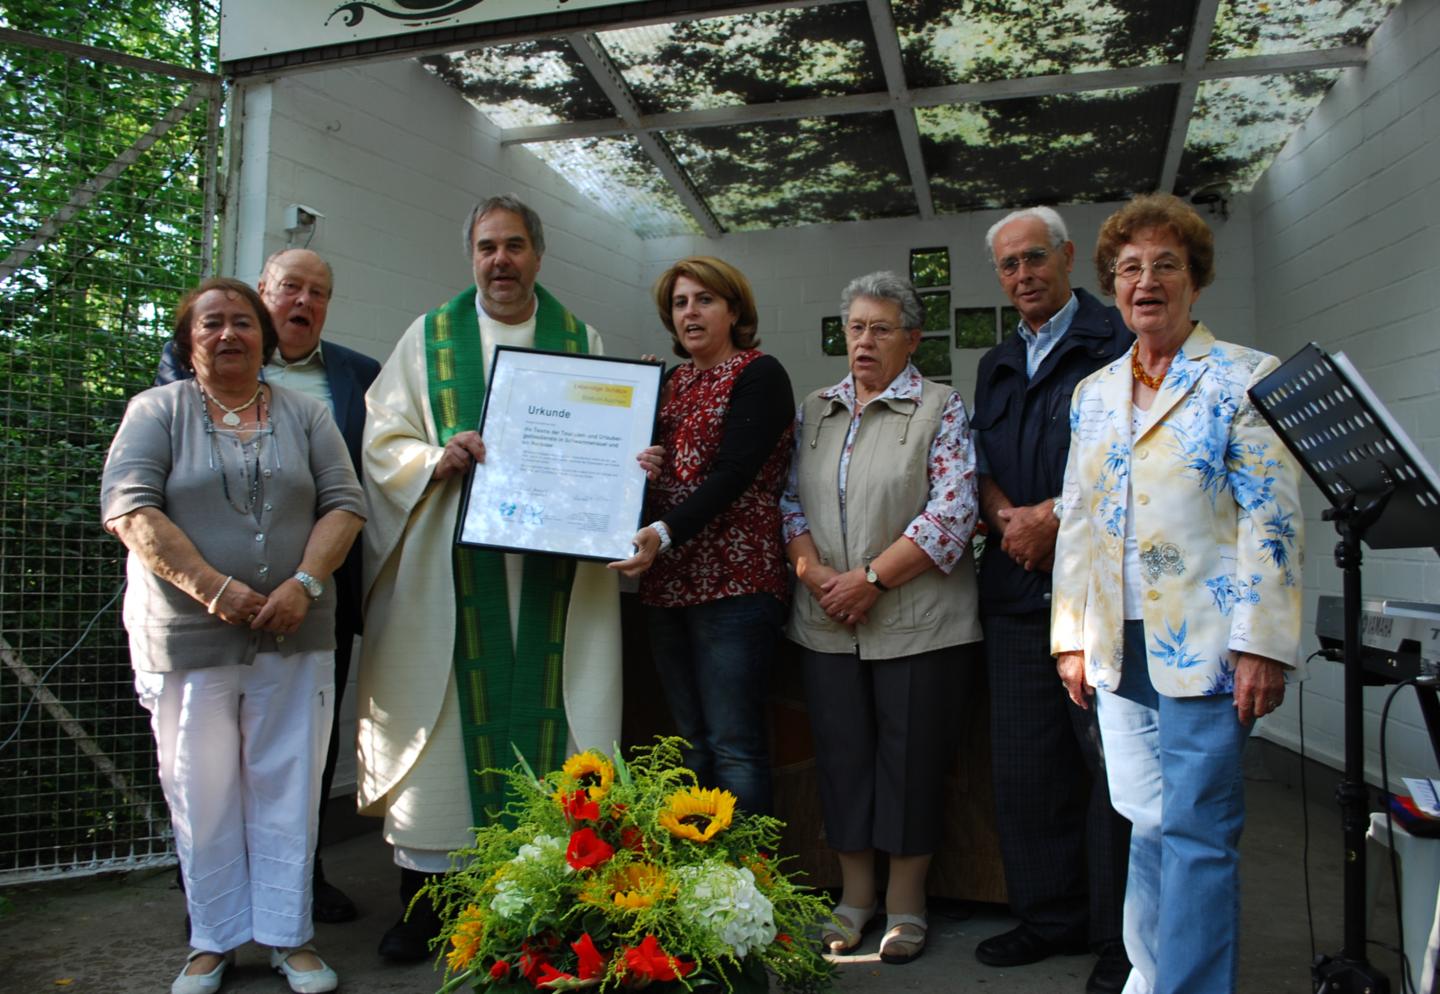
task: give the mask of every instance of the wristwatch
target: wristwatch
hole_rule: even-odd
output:
[[[890,588],[885,585],[880,579],[872,565],[867,564],[866,568],[865,577],[866,581],[882,592],[887,592]]]
[[[310,574],[302,570],[295,573],[293,578],[298,581],[312,600],[317,600],[325,593],[325,587],[320,581]]]
[[[1063,509],[1061,496],[1053,499],[1052,508],[1052,514],[1057,521],[1063,520]]]

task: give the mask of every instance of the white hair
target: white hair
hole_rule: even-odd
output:
[[[911,282],[893,271],[878,271],[854,279],[843,289],[840,304],[844,322],[848,323],[850,308],[856,298],[865,297],[897,303],[901,310],[902,326],[906,330],[923,328],[924,306],[919,294]]]
[[[1058,212],[1046,205],[1015,210],[988,228],[985,239],[987,256],[994,262],[994,240],[1000,229],[1014,221],[1032,218],[1042,220],[1051,239],[1052,247],[1059,248],[1069,241],[1066,225]]]

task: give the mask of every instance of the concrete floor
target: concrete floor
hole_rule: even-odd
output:
[[[184,960],[184,905],[170,870],[18,887],[4,892],[14,907],[0,920],[0,993],[15,994],[38,992],[165,992]],[[1310,993],[1311,949],[1301,857],[1305,815],[1298,790],[1270,777],[1257,749],[1247,776],[1248,823],[1242,847],[1242,947],[1240,991],[1257,994]],[[872,932],[861,954],[842,960],[834,990],[843,994],[876,994],[907,991],[1009,994],[1081,993],[1094,958],[1090,956],[1060,957],[1024,968],[1000,971],[980,965],[972,954],[976,943],[1015,924],[1002,906],[954,904],[932,906],[929,950],[920,960],[902,967],[884,965],[877,957],[878,931]],[[387,848],[373,830],[326,847],[326,874],[361,905],[361,918],[345,925],[317,927],[316,944],[339,973],[346,994],[419,994],[436,990],[440,977],[426,964],[404,967],[385,964],[374,953],[375,943],[398,913],[397,876]],[[1315,944],[1321,952],[1336,952],[1341,944],[1340,829],[1330,784],[1312,785],[1308,813]],[[243,949],[222,990],[231,994],[278,994],[288,988],[267,969],[266,951],[251,945]],[[1387,871],[1371,932],[1371,957],[1391,978],[1392,990],[1400,991],[1393,908]]]

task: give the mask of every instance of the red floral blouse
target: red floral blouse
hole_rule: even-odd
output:
[[[747,349],[705,371],[690,363],[680,366],[670,378],[659,415],[659,438],[666,451],[663,473],[649,490],[649,520],[664,520],[675,544],[658,558],[641,583],[642,602],[655,607],[684,607],[751,593],[768,593],[785,603],[789,596],[778,501],[785,483],[793,443],[793,398],[782,366],[756,349]],[[694,520],[709,505],[720,509],[702,522]],[[742,374],[762,358],[740,385]]]

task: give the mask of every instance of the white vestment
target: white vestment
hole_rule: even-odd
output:
[[[424,315],[410,325],[367,393],[362,465],[370,511],[365,531],[365,625],[358,680],[358,801],[361,813],[385,816],[384,838],[395,847],[446,852],[472,844],[473,820],[453,669],[455,602],[451,554],[465,473],[435,484],[430,479],[443,451],[435,432],[428,388]],[[617,575],[597,562],[577,562],[567,619],[562,690],[572,749],[612,751],[619,739],[623,680]],[[495,344],[534,346],[534,320],[513,326],[496,323],[479,314],[487,380]],[[506,556],[512,631],[518,614],[519,556]],[[590,353],[602,352],[599,334],[587,326]]]

